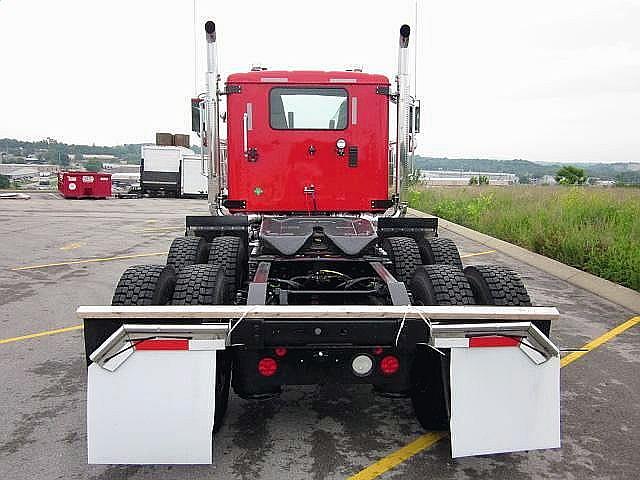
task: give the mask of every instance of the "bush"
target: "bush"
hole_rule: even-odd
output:
[[[640,191],[634,189],[558,188],[520,187],[493,187],[433,188],[422,191],[412,192],[409,203],[412,207],[510,242],[567,264],[640,291],[640,195]]]

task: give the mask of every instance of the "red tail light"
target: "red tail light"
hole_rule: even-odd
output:
[[[272,358],[268,357],[263,357],[258,363],[258,371],[261,376],[268,377],[272,376],[276,373],[278,366],[276,360]]]
[[[287,353],[287,348],[283,347],[276,347],[274,351],[276,356],[280,357],[284,357]]]
[[[381,347],[375,347],[373,350],[374,355],[381,355],[383,352],[383,348]]]
[[[516,337],[486,336],[488,337],[473,337],[469,339],[469,347],[496,347],[515,346],[519,346],[521,342],[521,339]]]
[[[392,355],[388,355],[381,359],[380,365],[380,369],[383,375],[391,375],[395,373],[399,370],[400,364],[399,359]]]

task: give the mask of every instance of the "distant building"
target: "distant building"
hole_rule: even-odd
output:
[[[39,176],[38,170],[35,168],[30,168],[23,165],[22,168],[16,168],[1,174],[8,177],[10,181],[13,181],[29,179]]]
[[[556,181],[554,176],[550,175],[545,175],[541,177],[535,180],[535,182],[531,182],[540,185],[553,185],[557,184],[557,181]]]
[[[81,154],[82,156],[85,160],[90,159],[92,159],[104,161],[113,161],[118,159],[119,158],[114,155],[98,154],[86,153],[85,154]]]
[[[17,170],[25,169],[29,169],[34,171],[34,177],[39,175],[41,173],[51,174],[59,171],[59,166],[50,164],[14,164],[7,163],[3,164],[0,164],[0,175],[10,176],[11,173]]]
[[[113,173],[139,173],[140,169],[140,165],[132,164],[125,164],[107,163],[103,163],[103,170]]]
[[[597,186],[606,187],[611,187],[616,186],[616,182],[615,180],[605,179],[591,179],[593,180],[589,182],[589,184]]]
[[[457,171],[435,170],[420,170],[420,174],[419,181],[427,185],[440,186],[455,186],[468,185],[472,177],[478,178],[484,176],[488,178],[490,185],[510,185],[519,183],[517,174],[490,172],[469,172]]]

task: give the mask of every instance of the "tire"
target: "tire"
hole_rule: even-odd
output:
[[[413,277],[409,285],[409,289],[413,296],[413,300],[414,304],[423,305],[471,305],[475,304],[473,293],[470,285],[462,270],[456,266],[448,265],[425,265],[417,268]]]
[[[172,301],[172,305],[219,305],[228,303],[227,292],[225,281],[224,268],[218,265],[199,264],[184,266],[178,274]],[[216,352],[216,378],[214,418],[213,433],[217,432],[222,426],[228,405],[231,376],[231,356],[229,351],[225,350]]]
[[[158,265],[140,265],[130,267],[123,273],[116,287],[112,301],[112,305],[117,306],[135,306],[158,305],[165,305],[171,300],[176,282],[175,271],[172,266]]]
[[[412,277],[417,267],[422,263],[418,246],[416,242],[413,238],[405,237],[388,237],[383,239],[382,246],[392,263],[392,272],[396,280],[407,284]]]
[[[532,304],[524,283],[516,272],[506,267],[495,265],[479,265],[475,266],[469,266],[464,269],[464,273],[470,283],[477,305],[516,306],[531,306]],[[551,321],[535,321],[534,324],[547,336],[549,336],[551,324]]]
[[[175,281],[175,272],[173,267],[162,265],[140,265],[129,267],[121,276],[115,290],[111,305],[116,306],[166,305],[170,300],[174,291]],[[113,333],[121,326],[122,320],[84,320],[84,334],[86,359],[87,365],[91,362],[89,356]]]
[[[427,430],[447,430],[449,423],[449,415],[447,405],[448,392],[445,386],[448,382],[448,360],[430,348],[422,348],[417,351],[412,370],[412,384],[411,397],[416,417],[423,428]],[[412,293],[414,304],[427,305],[471,305],[475,303],[471,288],[461,269],[456,266],[448,265],[425,265],[417,268],[409,286]]]
[[[174,239],[170,247],[167,259],[167,265],[173,266],[177,272],[186,265],[203,264],[207,262],[208,254],[208,245],[205,239],[201,237],[179,237]]]
[[[226,304],[228,299],[225,288],[224,269],[219,266],[203,264],[185,266],[178,273],[171,303],[173,305],[217,305]]]
[[[422,264],[427,265],[440,264],[453,265],[462,269],[463,266],[458,249],[454,242],[448,238],[430,238],[420,243],[419,246]]]
[[[241,237],[225,236],[214,238],[210,245],[208,260],[209,264],[224,266],[226,282],[228,287],[230,298],[233,300],[238,289],[242,288],[247,277],[248,264],[247,263],[247,251]]]

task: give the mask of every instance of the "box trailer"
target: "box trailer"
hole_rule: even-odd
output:
[[[184,147],[176,146],[152,145],[143,145],[141,149],[140,181],[142,193],[150,195],[163,195],[180,196],[180,168],[183,155],[194,155],[193,151]]]
[[[58,190],[64,198],[106,198],[111,196],[112,192],[112,185],[111,174],[99,172],[73,171],[59,172],[58,177]]]
[[[208,191],[208,187],[206,163],[203,163],[201,155],[184,155],[182,158],[180,173],[181,185],[180,191],[182,197],[202,197],[207,195]]]

